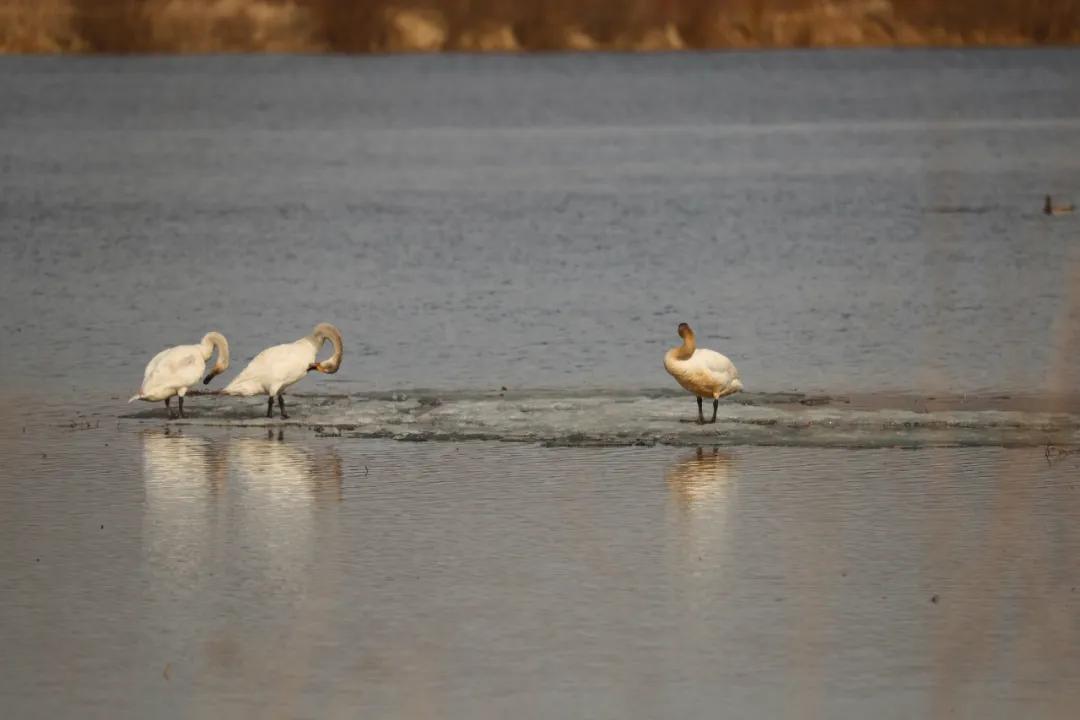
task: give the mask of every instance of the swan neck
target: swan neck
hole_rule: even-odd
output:
[[[215,331],[205,334],[200,344],[204,359],[209,359],[215,349],[217,352],[217,359],[212,369],[209,377],[219,374],[228,368],[230,360],[230,354],[227,340],[223,335]]]
[[[692,357],[696,349],[696,341],[694,335],[691,333],[687,333],[683,338],[683,342],[681,346],[675,349],[675,357],[679,360],[687,360]]]
[[[314,344],[317,352],[325,342],[329,341],[333,347],[333,354],[329,359],[315,364],[313,369],[326,374],[332,374],[338,372],[343,356],[343,343],[341,333],[333,326],[326,322],[316,327],[314,331],[307,339]]]

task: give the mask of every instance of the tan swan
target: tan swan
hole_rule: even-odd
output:
[[[665,354],[664,361],[665,368],[683,388],[697,396],[698,414],[698,424],[705,424],[702,408],[702,398],[713,398],[713,414],[710,422],[715,422],[720,398],[740,391],[743,387],[736,366],[725,356],[712,350],[697,348],[694,332],[687,323],[679,323],[678,332],[683,341],[682,345],[671,349]]]

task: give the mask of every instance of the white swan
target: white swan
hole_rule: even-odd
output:
[[[205,369],[205,364],[216,347],[218,355],[216,363],[203,381],[205,385],[229,366],[229,347],[226,339],[222,334],[213,331],[206,334],[199,344],[178,346],[164,350],[152,358],[146,367],[143,381],[138,393],[130,398],[128,403],[136,400],[155,401],[164,400],[169,416],[173,417],[170,401],[172,396],[179,396],[179,417],[184,418],[183,399],[190,386],[197,383]]]
[[[664,360],[665,369],[672,375],[683,388],[696,395],[699,414],[698,424],[705,423],[702,408],[702,398],[713,398],[713,414],[711,422],[716,421],[719,398],[741,391],[744,387],[739,379],[736,367],[726,356],[709,349],[697,349],[694,331],[685,323],[679,323],[678,332],[683,341],[680,347],[670,349],[665,355]]]
[[[311,370],[329,374],[335,373],[339,369],[343,354],[342,337],[338,329],[330,323],[319,323],[311,334],[294,342],[270,347],[257,354],[243,371],[222,390],[221,394],[237,396],[250,396],[266,393],[269,397],[267,417],[272,417],[273,402],[276,395],[282,419],[287,418],[282,393],[285,389],[300,380]],[[315,362],[317,353],[326,341],[332,342],[334,353],[331,358],[320,363]]]
[[[1062,215],[1074,213],[1075,208],[1072,204],[1060,205],[1056,205],[1054,204],[1050,195],[1045,196],[1043,211],[1045,215]]]

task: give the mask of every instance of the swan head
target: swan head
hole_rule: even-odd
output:
[[[688,324],[683,322],[678,325],[678,335],[685,340],[688,337],[693,338],[694,334],[692,330]]]
[[[328,374],[336,373],[340,367],[343,355],[343,341],[341,333],[333,324],[323,322],[317,325],[310,336],[314,341],[317,348],[321,348],[323,343],[329,341],[333,345],[334,351],[333,355],[326,361],[309,364],[308,371],[316,371]]]

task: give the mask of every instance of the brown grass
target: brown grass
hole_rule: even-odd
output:
[[[571,0],[0,0],[0,51],[31,53],[80,52],[124,53],[151,52],[379,52],[461,50],[479,51],[596,49],[624,51],[643,50],[872,46],[957,46],[1067,44],[1080,42],[1080,0],[695,0],[611,0],[607,2]]]

